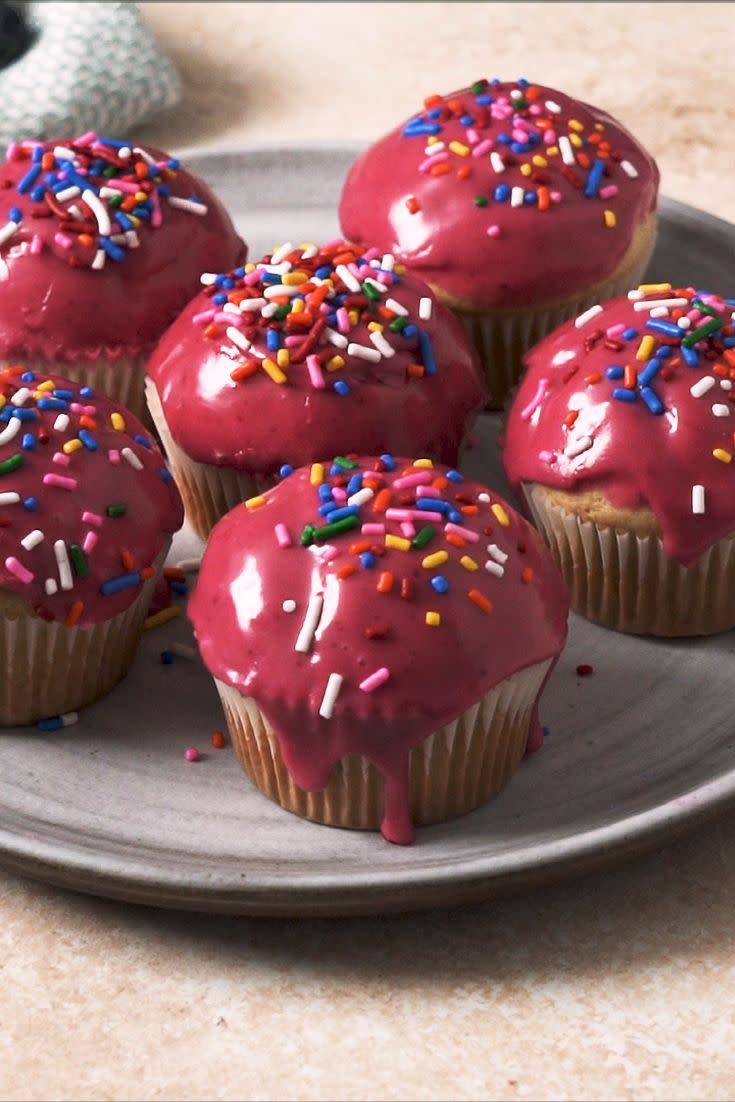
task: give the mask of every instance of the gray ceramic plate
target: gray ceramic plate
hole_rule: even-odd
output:
[[[261,914],[340,914],[416,908],[488,896],[577,871],[634,852],[687,828],[735,795],[735,733],[730,682],[735,633],[699,642],[661,642],[625,638],[573,619],[569,644],[544,699],[543,718],[552,731],[542,752],[525,762],[505,793],[487,807],[460,820],[420,831],[417,844],[409,849],[390,847],[377,835],[340,831],[308,824],[278,809],[253,789],[229,751],[209,748],[209,732],[223,724],[216,694],[202,666],[185,660],[164,668],[157,656],[170,641],[189,639],[183,619],[147,635],[131,676],[106,699],[88,710],[78,726],[56,735],[8,731],[0,734],[0,861],[10,868],[66,887],[156,905]],[[258,253],[284,239],[326,238],[336,231],[334,206],[353,151],[339,148],[194,154],[190,166],[212,181]],[[692,208],[663,200],[660,241],[650,276],[731,291],[735,228]],[[502,489],[494,441],[496,422],[486,416],[481,427],[482,441],[465,466]],[[182,752],[191,744],[206,751],[200,764],[186,764]],[[173,559],[197,550],[191,535],[178,539]],[[594,676],[579,679],[574,670],[582,662],[594,665]]]

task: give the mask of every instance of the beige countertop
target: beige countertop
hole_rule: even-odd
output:
[[[0,1099],[479,1099],[726,1099],[735,1093],[735,1056],[732,988],[735,975],[735,810],[675,844],[612,871],[468,910],[386,919],[305,922],[228,919],[171,914],[78,897],[0,873]],[[187,95],[182,106],[146,126],[143,137],[164,146],[371,138],[414,109],[419,97],[483,75],[527,75],[604,105],[630,125],[659,159],[666,193],[735,220],[735,188],[729,185],[735,161],[732,78],[721,46],[732,37],[734,4],[142,4],[141,8],[182,71]]]

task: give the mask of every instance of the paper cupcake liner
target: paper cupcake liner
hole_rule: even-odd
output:
[[[735,627],[735,537],[724,538],[714,545],[690,568],[666,557],[660,536],[656,532],[644,537],[629,531],[599,526],[551,502],[544,488],[535,484],[523,486],[536,525],[559,565],[571,593],[572,607],[588,619],[621,632],[669,637],[715,634]]]
[[[54,374],[81,385],[87,385],[104,394],[129,410],[145,424],[151,424],[146,405],[144,391],[146,360],[140,357],[120,357],[113,360],[100,355],[97,359],[67,362],[47,361],[7,361],[0,366],[0,370],[22,362],[27,370],[47,374]]]
[[[40,719],[81,709],[109,692],[126,674],[135,656],[158,577],[170,545],[168,539],[156,562],[156,574],[145,582],[134,602],[122,613],[89,628],[67,627],[62,623],[45,621],[37,616],[15,595],[0,593],[0,669],[4,672],[0,682],[0,726],[16,726],[34,723]]]
[[[427,824],[460,816],[481,805],[506,785],[526,752],[534,707],[549,668],[549,659],[521,671],[502,682],[455,721],[443,727],[410,751],[411,814],[416,825]],[[237,759],[254,784],[270,799],[298,816],[327,825],[356,829],[379,830],[383,811],[383,779],[380,771],[363,757],[350,755],[335,766],[325,789],[307,792],[294,783],[281,757],[278,737],[253,699],[242,696],[237,690],[215,678]]]
[[[144,386],[151,416],[168,458],[171,470],[182,497],[188,521],[202,540],[206,540],[218,520],[237,505],[273,486],[276,480],[263,478],[255,479],[249,474],[224,467],[218,467],[191,459],[174,440],[169,429],[156,387],[148,378]]]

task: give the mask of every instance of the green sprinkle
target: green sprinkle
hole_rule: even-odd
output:
[[[472,94],[476,95],[480,94],[485,90],[486,86],[486,81],[483,79],[475,82],[471,85],[471,89]]]
[[[401,333],[409,323],[407,318],[403,316],[398,316],[389,323],[389,328],[392,332]]]
[[[290,312],[291,308],[291,303],[280,306],[273,316],[279,320],[284,320]]]
[[[111,165],[103,170],[102,175],[108,179],[116,176],[118,171],[117,166]]]
[[[344,470],[353,470],[358,467],[358,463],[343,456],[336,456],[333,461],[334,464]]]
[[[528,102],[523,98],[514,98],[512,101],[513,107],[517,109],[522,108],[520,109],[528,107]]]
[[[315,528],[312,524],[307,524],[302,531],[300,538],[300,542],[302,546],[307,547],[311,545],[314,541]]]
[[[86,578],[89,574],[89,569],[85,553],[79,545],[72,543],[69,547],[69,557],[73,568],[76,575],[81,578]]]
[[[474,200],[474,204],[478,207],[487,207],[489,201],[487,197],[481,195],[479,196],[475,196]]]
[[[413,548],[420,549],[424,548],[429,543],[436,533],[435,525],[427,524],[419,531],[413,539],[411,544]]]
[[[106,515],[111,518],[119,518],[125,516],[127,512],[127,505],[123,503],[109,505],[106,509]]]
[[[719,318],[712,318],[702,325],[686,334],[682,341],[682,345],[686,347],[692,347],[699,341],[711,335],[720,329],[724,324],[724,320]]]
[[[123,201],[123,194],[117,194],[112,196],[108,197],[108,203],[111,208],[116,209],[120,206]]]
[[[339,520],[316,529],[313,533],[313,537],[314,541],[320,543],[329,539],[333,536],[340,535],[361,525],[361,519],[357,515],[352,515]]]
[[[364,281],[362,288],[364,293],[371,301],[375,302],[379,300],[381,296],[370,283]]]
[[[702,313],[714,317],[718,316],[715,310],[704,303],[700,299],[696,298],[691,301],[691,306],[698,309]]]
[[[12,473],[24,465],[25,457],[20,453],[16,453],[16,454],[1,462],[0,463],[0,475]]]

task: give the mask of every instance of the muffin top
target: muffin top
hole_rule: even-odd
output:
[[[479,309],[556,301],[585,290],[609,276],[622,263],[638,229],[655,210],[659,177],[655,162],[628,131],[606,113],[560,92],[521,80],[514,82],[479,80],[465,90],[425,98],[423,110],[368,148],[353,164],[343,190],[339,214],[343,232],[350,240],[369,241],[396,254],[424,279],[460,305]]]
[[[376,249],[360,250],[335,240],[322,246],[284,244],[262,260],[223,274],[203,276],[206,286],[161,340],[149,364],[172,436],[192,459],[261,475],[277,475],[282,465],[300,466],[319,456],[339,453],[349,446],[361,453],[421,451],[454,463],[470,417],[478,411],[486,396],[474,353],[459,322],[424,285]]]
[[[510,480],[516,489],[524,482],[570,490],[599,490],[616,508],[652,510],[661,529],[666,555],[687,565],[695,562],[714,542],[735,532],[735,313],[735,301],[694,289],[645,284],[625,297],[593,307],[543,340],[527,356],[528,371],[521,383],[507,421],[503,459]]]
[[[384,455],[377,460],[342,456],[295,471],[265,494],[231,511],[217,524],[207,546],[189,611],[204,661],[214,676],[255,700],[278,732],[284,761],[297,784],[306,789],[325,787],[334,764],[347,754],[364,755],[382,771],[387,782],[384,833],[390,840],[408,841],[413,835],[408,811],[408,756],[411,748],[463,712],[511,674],[559,654],[566,638],[568,599],[556,567],[535,531],[493,492],[426,458],[411,461]]]
[[[165,153],[88,133],[74,140],[13,143],[0,170],[0,358],[65,362],[81,358],[95,358],[101,350],[110,357],[145,353],[198,289],[200,273],[213,265],[227,267],[242,260],[246,252],[225,209],[206,184]]]
[[[22,597],[41,619],[86,627],[117,615],[133,603],[168,537],[181,526],[183,515],[180,499],[157,446],[133,415],[107,398],[58,377],[12,368],[0,373],[0,590]]]

